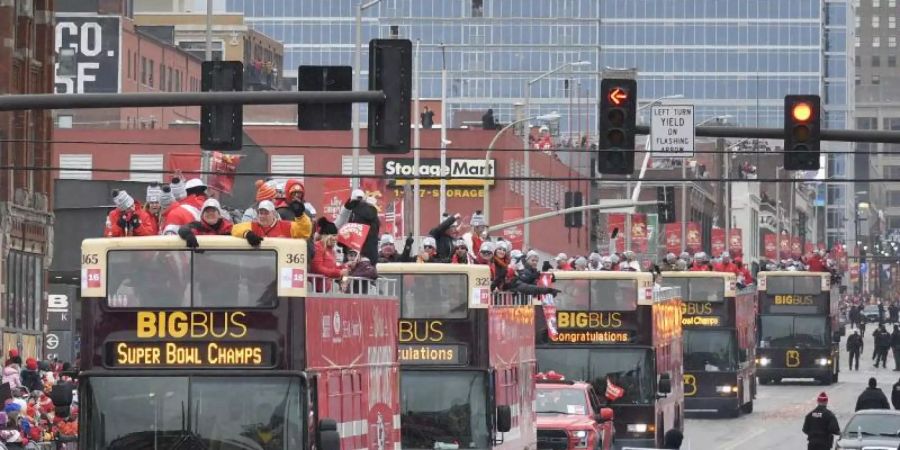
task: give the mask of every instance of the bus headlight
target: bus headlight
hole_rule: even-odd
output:
[[[827,366],[831,364],[831,360],[828,358],[822,357],[824,358],[818,358],[816,361],[817,364],[821,366]]]
[[[770,358],[766,357],[760,357],[758,361],[759,365],[764,367],[770,365],[772,361]]]
[[[591,431],[589,430],[577,430],[572,432],[571,433],[572,437],[576,444],[574,448],[588,448],[590,443]]]
[[[628,424],[626,428],[628,432],[635,433],[650,433],[655,431],[655,426],[641,423],[635,424]]]
[[[726,394],[737,393],[737,387],[735,386],[727,385],[723,385],[721,386],[716,386],[716,392],[722,394]]]

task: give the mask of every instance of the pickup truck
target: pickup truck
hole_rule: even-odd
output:
[[[613,413],[612,409],[599,407],[602,403],[594,388],[587,382],[566,380],[563,376],[552,372],[536,375],[537,450],[611,450],[614,438]]]

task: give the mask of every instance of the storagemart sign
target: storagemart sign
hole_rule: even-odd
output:
[[[493,185],[495,172],[495,160],[491,159],[486,168],[484,159],[447,158],[443,169],[438,158],[421,158],[417,175],[413,162],[414,158],[384,158],[383,163],[383,173],[387,176],[396,178],[390,181],[390,186],[402,186],[410,183],[411,179],[395,179],[401,177],[447,177],[447,186],[471,186],[476,187],[484,185],[485,170],[487,170],[488,183]],[[420,185],[435,186],[441,184],[439,179],[421,180]]]

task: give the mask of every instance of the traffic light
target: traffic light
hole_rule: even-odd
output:
[[[659,223],[665,224],[676,223],[675,190],[674,186],[668,186],[664,187],[657,187],[657,210]]]
[[[785,97],[784,164],[785,170],[818,170],[820,166],[820,157],[821,103],[819,95],[789,95]]]
[[[229,105],[201,105],[200,147],[205,150],[240,150],[242,143],[242,105],[238,104]],[[214,91],[243,91],[243,64],[239,61],[203,61],[201,68],[201,90],[205,92]]]
[[[298,130],[351,130],[352,103],[299,103],[298,108]],[[298,67],[298,91],[351,91],[353,84],[353,72],[351,66],[312,66],[304,65]]]
[[[631,175],[634,170],[635,128],[637,92],[637,81],[632,79],[603,79],[601,83],[601,96],[599,116],[599,136],[598,171],[603,174],[612,174]]]
[[[368,110],[368,144],[369,152],[375,154],[404,154],[410,151],[410,126],[412,83],[412,50],[411,41],[404,39],[373,39],[369,46],[369,90],[382,90],[387,98],[380,104],[370,103]]]
[[[564,196],[565,209],[583,206],[583,193],[580,191],[567,191]],[[565,214],[564,219],[564,226],[567,228],[581,228],[583,225],[583,211],[578,211],[576,212],[570,212]]]

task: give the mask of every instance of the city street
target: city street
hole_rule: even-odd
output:
[[[850,372],[846,370],[847,356],[842,342],[840,383],[825,387],[801,380],[779,385],[759,386],[758,395],[754,403],[755,412],[736,419],[712,419],[691,417],[686,421],[685,444],[682,448],[686,450],[700,450],[709,449],[728,450],[797,449],[806,448],[806,438],[801,429],[805,415],[816,406],[815,398],[823,389],[829,396],[829,408],[836,414],[842,429],[853,412],[857,396],[865,387],[869,377],[876,376],[879,386],[890,399],[890,388],[900,376],[900,372],[893,372],[893,356],[889,353],[887,369],[874,369],[870,357],[873,344],[870,334],[875,327],[869,325],[866,331],[865,348],[860,361],[860,372]]]

